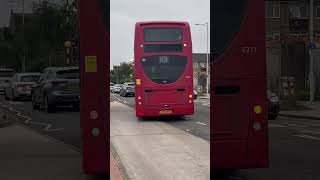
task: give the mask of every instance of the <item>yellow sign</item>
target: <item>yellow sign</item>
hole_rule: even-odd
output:
[[[95,56],[85,56],[85,72],[97,72],[97,57]]]
[[[141,85],[141,79],[136,79],[136,85]]]

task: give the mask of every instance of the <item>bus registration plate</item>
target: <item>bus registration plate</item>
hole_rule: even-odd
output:
[[[159,113],[160,115],[171,114],[172,114],[172,110],[161,110]]]

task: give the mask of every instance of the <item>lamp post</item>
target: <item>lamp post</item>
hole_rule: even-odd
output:
[[[209,25],[207,21],[206,23],[200,24],[194,24],[198,26],[202,26],[206,27],[206,38],[207,48],[206,52],[207,56],[206,73],[206,92],[208,95],[209,91],[209,46],[208,48],[209,44],[209,36],[208,38],[209,30]]]

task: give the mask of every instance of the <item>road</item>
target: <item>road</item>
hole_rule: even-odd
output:
[[[194,135],[202,138],[208,141],[210,141],[210,100],[208,99],[204,99],[198,98],[194,100],[195,104],[195,111],[194,115],[186,116],[185,116],[181,118],[171,118],[161,119],[161,120],[166,122],[177,128],[190,133]],[[125,104],[133,108],[135,108],[135,98],[133,97],[123,97],[118,94],[111,94],[111,97],[116,100]]]
[[[214,174],[214,178],[221,180],[283,180],[315,180],[320,179],[319,163],[320,161],[320,121],[316,120],[300,119],[280,117],[275,120],[269,122],[270,168],[264,169],[243,170]],[[58,112],[49,114],[42,111],[36,111],[32,110],[30,101],[17,101],[13,102],[0,100],[0,106],[15,115],[20,123],[33,129],[43,134],[51,137],[76,149],[81,149],[80,130],[80,117],[79,112],[73,112],[71,108],[61,108]],[[189,132],[209,141],[209,105],[207,100],[199,99],[195,103],[195,116],[186,116],[184,119],[165,121],[171,125]],[[116,95],[115,99],[134,108],[134,98],[128,98],[120,97]]]

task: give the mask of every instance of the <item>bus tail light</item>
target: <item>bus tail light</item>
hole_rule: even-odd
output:
[[[191,100],[193,96],[192,95],[191,93],[189,96],[189,97]]]
[[[259,105],[255,105],[254,108],[254,112],[257,114],[261,114],[262,112],[262,107]]]

